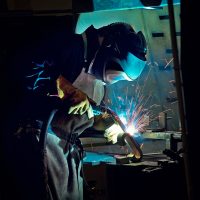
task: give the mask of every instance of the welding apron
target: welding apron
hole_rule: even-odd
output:
[[[83,151],[81,143],[77,136],[93,124],[93,119],[88,120],[87,114],[79,115],[69,115],[63,110],[58,110],[55,114],[48,129],[45,134],[40,127],[37,127],[35,120],[29,121],[24,121],[18,128],[15,137],[13,156],[13,176],[16,182],[17,192],[15,196],[16,199],[27,200],[70,200],[83,200],[83,180],[82,173]],[[41,135],[46,135],[46,139],[41,140]]]

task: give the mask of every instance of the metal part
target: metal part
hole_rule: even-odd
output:
[[[129,149],[131,153],[132,155],[133,153],[132,159],[133,157],[133,161],[138,161],[142,159],[143,154],[141,149],[139,145],[130,134],[126,133],[124,124],[122,122],[115,112],[105,107],[101,106],[93,106],[94,114],[96,113],[100,114],[106,112],[111,115],[115,123],[117,123],[121,128],[124,132],[124,133],[119,134],[117,138],[117,144],[121,145],[119,146],[124,146],[126,145]],[[103,131],[87,130],[85,132],[80,135],[80,137],[92,137],[103,138],[104,136]],[[105,142],[104,140],[104,144],[106,144]],[[97,132],[97,134],[94,133]],[[106,143],[109,144],[111,143]]]
[[[180,138],[181,138],[182,135],[181,132],[167,131],[163,131],[165,132],[146,132],[142,134],[143,138],[152,139],[164,139],[162,140],[170,139],[172,134],[175,136],[173,137]]]
[[[159,150],[160,154],[164,149],[167,149],[171,150],[175,152],[182,148],[182,133],[180,132],[170,131],[167,131],[163,132],[146,132],[142,134],[142,138],[147,141],[155,143],[155,142],[160,143],[162,142],[161,148]],[[154,150],[151,151],[155,151],[155,148]]]
[[[141,149],[140,148],[139,144],[134,140],[133,136],[131,136],[131,135],[127,133],[122,133],[124,134],[119,134],[117,139],[118,143],[122,145],[123,147],[123,145],[127,145],[128,147],[131,151],[131,152],[134,156],[135,161],[138,161],[142,159],[143,154]]]

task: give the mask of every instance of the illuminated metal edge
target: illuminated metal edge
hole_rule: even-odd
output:
[[[82,143],[83,147],[87,148],[94,147],[109,145],[113,145],[113,144],[106,142],[108,141],[104,138],[96,138],[89,137],[85,138],[80,138],[80,139]],[[91,142],[88,142],[89,141]]]
[[[167,132],[146,132],[142,134],[142,137],[145,139],[161,139],[163,140],[170,139],[170,138],[172,134],[179,138],[182,135],[181,132],[169,131],[165,131]]]
[[[93,6],[94,11],[109,10],[120,10],[129,9],[142,8],[146,8],[148,9],[149,7],[144,6],[141,2],[140,0],[125,0],[127,1],[121,0],[110,0],[112,1],[104,0],[93,0]],[[161,4],[158,7],[168,6],[167,5],[167,0],[162,0]],[[176,4],[180,4],[180,0],[174,0],[173,2],[174,6]],[[152,8],[156,8],[156,7],[152,7]]]
[[[169,140],[172,134],[173,134],[173,136],[177,138],[181,138],[182,134],[181,132],[171,131],[167,131],[163,132],[148,132],[142,133],[142,138],[145,139],[150,139],[165,140]],[[90,137],[92,138],[88,138],[86,139],[90,139],[93,141],[90,143],[86,143],[83,141],[87,138],[80,138],[83,143],[82,143],[84,148],[93,147],[109,145],[115,145],[117,144],[112,144],[107,142],[106,139],[102,138],[94,138]]]

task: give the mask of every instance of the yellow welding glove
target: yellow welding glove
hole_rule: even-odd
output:
[[[113,144],[117,143],[118,139],[117,139],[119,134],[123,134],[124,132],[118,123],[114,123],[114,124],[105,130],[104,136],[107,140],[107,141],[112,143]]]
[[[94,117],[94,121],[93,128],[96,130],[100,131],[104,131],[104,136],[108,142],[110,142],[114,144],[117,143],[117,138],[119,134],[124,133],[124,132],[117,122],[113,117],[111,114],[105,112],[105,113],[95,116]]]
[[[83,115],[87,110],[88,112],[88,117],[91,118],[92,116],[91,108],[90,107],[90,103],[86,94],[80,90],[76,88],[67,80],[61,75],[60,75],[56,81],[57,87],[58,95],[61,99],[65,100],[69,103],[70,107],[68,111],[68,114],[78,114]]]

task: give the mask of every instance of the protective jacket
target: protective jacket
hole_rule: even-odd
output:
[[[91,61],[98,46],[97,34],[95,29],[91,26],[85,31],[88,39],[87,62],[85,56],[85,49],[82,35],[75,34],[65,31],[59,31],[55,33],[46,34],[38,40],[25,45],[22,45],[16,54],[12,62],[14,66],[20,70],[25,70],[27,75],[23,81],[23,94],[18,105],[13,113],[13,117],[15,122],[16,128],[14,144],[13,150],[15,158],[14,164],[15,168],[13,173],[16,180],[17,193],[20,199],[43,199],[44,195],[38,188],[40,184],[37,185],[37,177],[41,168],[35,170],[30,166],[37,166],[37,155],[35,160],[30,159],[31,155],[34,151],[28,151],[23,148],[28,148],[37,144],[40,140],[40,136],[42,128],[35,127],[36,120],[43,124],[48,120],[52,110],[56,111],[50,124],[46,131],[48,132],[42,153],[43,157],[41,161],[46,168],[46,182],[45,182],[48,194],[45,198],[56,200],[78,200],[83,198],[83,184],[81,168],[82,168],[82,157],[79,142],[77,138],[84,130],[93,125],[93,119],[88,119],[86,114],[79,116],[66,114],[69,107],[67,98],[63,101],[57,97],[56,79],[61,75],[72,84],[81,72],[83,67],[87,67],[87,63]],[[35,137],[34,141],[31,139],[31,145],[26,146],[27,134],[31,135],[31,138]],[[19,142],[21,146],[19,149]]]

